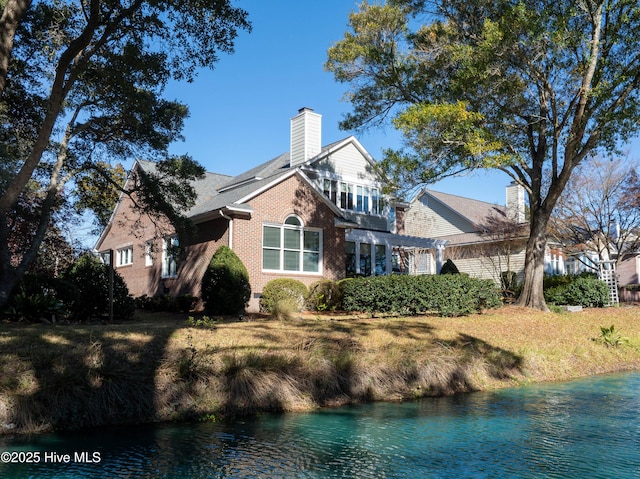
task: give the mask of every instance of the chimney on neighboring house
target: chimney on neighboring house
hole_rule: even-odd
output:
[[[506,187],[506,206],[508,218],[515,221],[517,223],[522,223],[526,221],[525,212],[525,191],[523,187],[515,181],[514,181]]]
[[[321,115],[316,113],[310,108],[304,107],[299,110],[298,114],[291,119],[290,158],[290,166],[293,167],[303,163],[321,152]]]

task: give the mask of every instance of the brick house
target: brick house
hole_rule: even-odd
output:
[[[248,270],[252,291],[248,311],[257,311],[262,288],[272,279],[285,277],[297,279],[308,285],[322,278],[337,279],[355,275],[379,275],[402,269],[401,258],[410,250],[430,251],[434,261],[429,272],[436,273],[444,244],[440,241],[406,234],[404,220],[407,204],[382,194],[383,178],[376,172],[374,160],[354,136],[321,147],[321,116],[310,109],[304,107],[291,120],[290,151],[235,177],[211,173],[194,183],[197,194],[196,204],[186,213],[196,227],[195,234],[188,239],[178,239],[167,222],[162,236],[151,219],[133,214],[131,200],[124,195],[117,205],[110,221],[98,240],[95,249],[99,251],[113,250],[116,270],[124,279],[132,296],[189,293],[199,297],[201,279],[212,256],[219,246],[226,245],[235,251]],[[151,162],[137,161],[133,169],[151,170],[155,166]]]

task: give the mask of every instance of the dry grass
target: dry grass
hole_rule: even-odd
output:
[[[89,427],[106,424],[194,418],[210,415],[252,414],[261,411],[303,410],[358,401],[393,400],[503,387],[535,381],[561,380],[605,372],[640,369],[640,308],[593,309],[578,313],[546,314],[510,307],[462,318],[377,318],[351,316],[303,314],[281,321],[256,316],[241,322],[219,322],[211,327],[188,327],[183,317],[146,314],[131,324],[86,326],[0,325],[0,432]],[[592,339],[600,335],[600,327],[614,325],[630,342],[622,348],[608,348]]]

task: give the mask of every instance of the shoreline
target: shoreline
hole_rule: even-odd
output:
[[[239,322],[218,321],[206,327],[188,326],[184,315],[145,314],[133,322],[109,325],[46,325],[0,324],[0,434],[25,434],[160,422],[212,420],[270,412],[303,411],[372,401],[398,401],[476,391],[486,391],[527,384],[577,379],[602,374],[640,370],[640,307],[592,309],[577,313],[541,313],[514,307],[506,307],[456,319],[424,316],[410,318],[305,314],[285,322],[261,318]],[[629,341],[621,347],[608,347],[597,340],[601,328],[612,325]]]

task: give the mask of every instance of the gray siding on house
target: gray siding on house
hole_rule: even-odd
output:
[[[370,215],[347,211],[343,211],[343,217],[358,224],[360,228],[373,230],[380,231],[389,231],[387,218],[382,216],[376,215]]]
[[[509,255],[509,259],[506,254],[492,254],[488,253],[471,255],[462,253],[464,248],[456,250],[445,250],[445,259],[451,258],[461,273],[466,273],[475,278],[488,279],[492,279],[496,284],[500,285],[500,273],[508,269],[517,273],[517,277],[519,282],[523,281],[525,258],[525,250],[522,249]]]
[[[619,285],[636,284],[640,284],[640,255],[635,255],[621,261],[617,267],[618,281]]]
[[[406,234],[414,236],[431,237],[439,237],[476,231],[474,225],[438,201],[426,195],[422,195],[420,198],[412,202],[410,208],[407,212],[405,218],[405,228]]]

